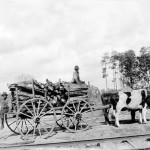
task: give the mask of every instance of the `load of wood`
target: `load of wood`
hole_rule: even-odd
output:
[[[70,97],[82,96],[87,95],[88,91],[88,85],[84,84],[80,84],[79,86],[79,84],[75,84],[68,82],[62,82],[62,84],[64,87],[69,93]]]
[[[79,85],[77,84],[73,84],[69,82],[62,82],[54,83],[50,82],[47,78],[46,83],[40,83],[36,81],[38,80],[27,81],[19,82],[11,84],[8,87],[11,92],[11,94],[13,98],[13,102],[15,102],[17,98],[16,92],[16,88],[17,88],[17,92],[19,99],[19,103],[22,103],[27,100],[33,98],[33,96],[38,97],[45,98],[46,95],[48,99],[51,99],[52,103],[56,105],[57,102],[58,104],[58,101],[62,104],[59,105],[64,105],[68,99],[68,97],[85,97],[88,93],[88,85],[84,84]],[[57,100],[58,99],[59,99],[61,100]],[[34,92],[34,96],[33,94]]]
[[[30,97],[34,96],[32,95],[33,93],[32,89],[34,86],[35,95],[38,96],[43,96],[44,98],[45,94],[44,96],[45,91],[52,93],[52,91],[58,90],[58,91],[60,90],[62,86],[66,89],[67,92],[69,92],[71,97],[74,96],[81,96],[87,94],[88,90],[88,85],[84,84],[79,85],[77,84],[73,84],[69,82],[55,83],[50,82],[50,81],[47,83],[40,83],[35,80],[31,81],[26,81],[14,83],[9,85],[8,87],[10,90],[11,91],[15,91],[16,86],[17,87],[19,91],[20,95],[24,95],[28,97],[28,96]]]

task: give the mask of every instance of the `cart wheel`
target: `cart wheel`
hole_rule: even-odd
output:
[[[72,101],[68,101],[65,105],[62,110],[61,117],[62,122],[66,129],[67,129],[71,132],[76,132],[89,129],[90,126],[91,128],[93,121],[93,112],[92,108],[89,103],[85,100],[70,100]]]
[[[17,113],[17,125],[19,121],[19,118],[21,118],[21,123],[17,126],[18,128],[19,133],[22,135],[23,139],[35,138],[36,137],[39,135],[42,138],[47,138],[52,135],[53,134],[51,134],[55,126],[56,122],[56,115],[53,107],[51,104],[51,103],[44,99],[38,98],[35,98],[28,100],[21,105]]]
[[[5,121],[7,126],[10,130],[16,134],[19,134],[16,123],[16,113],[8,113],[10,114],[5,114]],[[20,118],[19,119],[20,121]]]

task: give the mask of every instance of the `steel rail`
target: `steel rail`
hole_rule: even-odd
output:
[[[12,149],[13,148],[29,147],[28,148],[39,146],[37,147],[43,146],[41,147],[46,146],[48,146],[59,147],[63,145],[64,146],[68,145],[68,146],[73,144],[77,144],[80,145],[78,144],[89,143],[87,144],[94,142],[94,143],[98,143],[103,141],[107,142],[105,141],[112,141],[121,140],[123,142],[125,140],[132,139],[136,138],[135,139],[139,138],[146,137],[149,139],[150,139],[150,133],[148,134],[139,134],[124,136],[125,137],[121,136],[112,137],[104,138],[89,139],[81,140],[74,140],[70,141],[54,142],[50,142],[36,143],[35,140],[27,141],[18,142],[17,144],[17,142],[13,144],[6,144],[6,142],[4,146],[4,144],[0,145],[0,149],[8,148]]]

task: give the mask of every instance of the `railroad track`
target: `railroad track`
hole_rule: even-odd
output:
[[[0,149],[21,149],[21,148],[30,150],[31,149],[33,150],[33,148],[42,148],[45,150],[46,148],[53,147],[59,148],[60,147],[72,147],[76,145],[76,147],[100,147],[100,149],[103,149],[104,146],[101,146],[105,144],[104,143],[108,144],[109,142],[113,143],[117,143],[118,142],[123,145],[125,145],[125,149],[136,149],[143,148],[143,147],[138,147],[138,145],[133,144],[133,142],[134,140],[142,142],[142,140],[148,143],[149,145],[149,147],[144,147],[145,148],[143,149],[150,148],[150,138],[150,134],[144,134],[146,135],[139,134],[141,135],[136,134],[138,135],[132,135],[121,137],[122,136],[108,138],[98,139],[93,139],[83,140],[77,141],[79,140],[74,141],[56,142],[52,142],[36,143],[36,141],[23,141],[18,143],[10,144],[0,145]],[[114,148],[112,147],[111,147],[112,149]],[[43,149],[39,149],[41,150]]]
[[[37,142],[37,140],[16,142],[16,143],[10,144],[6,143],[7,142],[3,143],[1,141],[0,148],[1,149],[9,149],[13,150],[14,149],[30,150],[30,149],[34,150],[34,148],[37,150],[37,149],[42,150],[47,150],[51,147],[57,147],[55,148],[64,147],[86,147],[100,147],[98,148],[103,150],[108,149],[110,149],[104,146],[108,144],[106,143],[110,143],[107,145],[112,145],[112,143],[118,143],[121,145],[127,147],[124,149],[134,149],[143,148],[145,149],[149,147],[150,149],[150,132],[148,132],[145,134],[146,132],[142,134],[142,129],[141,132],[137,134],[134,131],[134,136],[132,132],[131,131],[131,135],[127,134],[129,135],[123,137],[118,135],[118,136],[116,135],[112,137],[108,138],[107,137],[103,138],[88,139],[80,140],[71,140],[60,142],[55,142],[54,139],[52,143],[50,137],[49,140],[43,140],[43,144],[40,140],[40,142]],[[147,145],[146,147],[138,146],[139,143],[142,143],[142,141],[146,143],[147,143]],[[97,130],[98,128],[94,130],[95,132],[90,132],[92,136],[96,132],[99,132],[99,134],[101,130]],[[103,128],[104,126],[103,127],[102,125],[102,130],[106,130],[108,133],[110,130],[108,132],[107,130],[108,128]],[[140,142],[136,145],[134,141],[138,141]],[[131,125],[130,127],[134,127],[135,129],[135,125]],[[119,131],[119,129],[115,129],[114,132],[117,131]],[[139,127],[143,127],[140,125],[136,126]],[[146,128],[146,131],[148,131],[149,128]],[[126,129],[126,126],[122,128]],[[76,133],[72,133],[75,135],[76,137]],[[97,123],[93,126],[94,127],[95,127]],[[117,148],[113,148],[116,150],[117,150]],[[137,128],[134,130],[138,129],[140,128]],[[100,123],[99,121],[98,124]],[[149,126],[148,123],[147,125]],[[110,128],[111,126],[108,127]],[[86,132],[85,130],[84,133]],[[98,125],[97,127],[99,127]],[[112,146],[108,146],[110,147]],[[120,147],[119,149],[121,149]]]

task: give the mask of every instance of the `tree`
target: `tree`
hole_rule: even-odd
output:
[[[115,53],[113,57],[115,59],[119,61],[119,70],[125,78],[126,82],[126,84],[132,88],[135,83],[137,80],[137,79],[139,72],[137,62],[137,58],[134,51],[132,50],[128,50],[128,51],[123,52],[125,53]]]
[[[146,75],[150,69],[150,47],[147,48],[143,47],[142,47],[140,51],[140,57],[138,57],[139,63],[140,65],[139,66],[141,71],[145,73]]]
[[[140,51],[140,56],[138,58],[139,68],[140,72],[141,70],[140,79],[144,79],[149,85],[149,77],[150,63],[150,47],[142,47]]]
[[[104,53],[104,56],[102,58],[101,63],[103,66],[102,70],[103,78],[106,78],[106,92],[107,90],[107,75],[108,77],[107,70],[107,66],[109,63],[110,58],[109,53]]]
[[[114,82],[114,90],[117,90],[117,74],[118,72],[117,71],[117,66],[118,68],[117,64],[118,65],[117,61],[118,61],[116,58],[116,56],[119,54],[115,51],[113,51],[110,58],[111,68],[113,71],[113,78],[112,82]]]
[[[146,87],[149,87],[150,75],[150,47],[142,47],[140,51],[140,55],[137,57],[134,51],[135,50],[129,50],[121,53],[116,51],[113,51],[111,54],[111,58],[108,53],[105,53],[103,57],[102,57],[103,73],[103,78],[106,78],[106,88],[108,91],[107,86],[107,75],[108,77],[107,71],[108,65],[111,65],[111,69],[113,70],[113,75],[114,89],[117,89],[117,81],[116,83],[117,75],[117,68],[120,74],[121,73],[120,81],[121,81],[123,87],[126,84],[132,88],[143,82],[143,85],[147,84],[146,85]],[[145,87],[144,85],[143,87]]]

